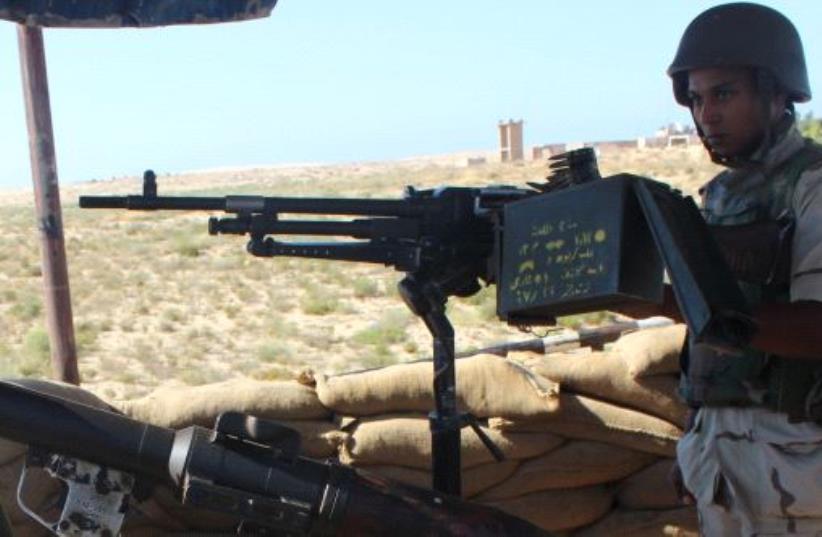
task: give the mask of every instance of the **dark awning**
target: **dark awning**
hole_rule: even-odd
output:
[[[203,24],[240,21],[268,17],[278,0],[94,0],[0,0],[0,19],[28,25],[48,27],[83,28],[148,27],[187,24]]]

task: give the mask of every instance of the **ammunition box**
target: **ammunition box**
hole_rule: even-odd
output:
[[[502,226],[497,308],[498,317],[512,324],[552,324],[557,316],[597,311],[632,302],[661,302],[663,287],[663,265],[633,187],[637,177],[626,174],[606,178],[506,204]]]

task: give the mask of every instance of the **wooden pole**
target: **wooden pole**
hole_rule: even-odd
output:
[[[80,384],[80,378],[77,363],[66,258],[64,242],[59,191],[49,97],[42,28],[18,25],[18,38],[29,141],[32,175],[34,189],[36,213],[41,245],[42,269],[47,327],[50,341],[52,370],[55,378],[69,383]]]

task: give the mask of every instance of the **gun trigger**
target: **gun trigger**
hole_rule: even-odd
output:
[[[135,480],[130,474],[71,457],[47,452],[31,448],[24,464],[17,490],[17,502],[23,512],[50,532],[62,537],[89,536],[119,536]],[[38,468],[43,470],[50,476],[63,482],[67,486],[62,505],[58,506],[60,510],[59,518],[55,521],[48,521],[24,503],[23,497],[27,474],[31,468]]]

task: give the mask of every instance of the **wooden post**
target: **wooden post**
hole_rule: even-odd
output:
[[[34,191],[37,221],[41,243],[42,269],[47,326],[50,341],[52,369],[56,379],[75,384],[80,384],[76,353],[62,222],[58,180],[50,108],[42,28],[18,25],[18,37]]]

